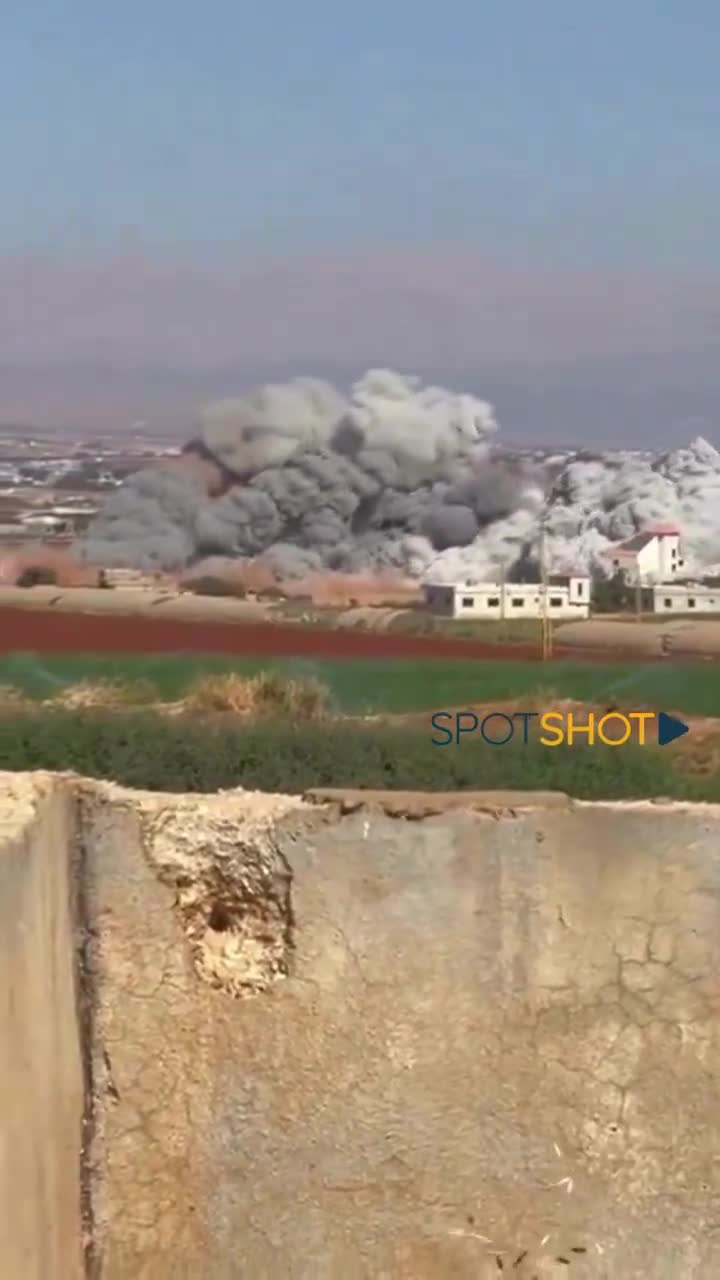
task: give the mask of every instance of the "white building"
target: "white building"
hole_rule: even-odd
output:
[[[720,613],[720,578],[695,581],[686,580],[654,585],[645,594],[650,597],[648,603],[653,612],[682,614],[701,613]]]
[[[622,572],[628,584],[642,586],[642,610],[665,614],[720,613],[720,577],[717,570],[708,572],[701,578],[688,578],[680,543],[680,531],[672,523],[654,526],[611,548],[607,553],[612,573]]]
[[[670,581],[683,570],[685,562],[681,554],[679,529],[675,526],[669,524],[654,526],[609,549],[605,554],[612,575],[621,570],[628,584],[647,586]]]
[[[543,614],[543,595],[545,588],[539,583],[513,583],[486,582],[477,584],[423,584],[425,602],[432,610],[457,619],[472,618],[496,619],[541,618]],[[591,579],[583,576],[553,577],[548,578],[546,611],[549,618],[583,619],[588,617],[590,609]]]

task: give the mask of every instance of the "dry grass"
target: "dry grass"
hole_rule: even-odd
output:
[[[82,681],[66,687],[48,700],[51,705],[74,709],[89,707],[120,708],[152,705],[157,700],[157,690],[151,681],[141,679],[130,681],[111,680],[89,681]]]
[[[241,714],[249,714],[254,708],[254,700],[251,679],[231,673],[230,674],[210,675],[200,677],[193,681],[182,702],[183,709],[198,712],[212,712],[223,711]]]
[[[703,778],[720,776],[720,730],[717,726],[717,721],[709,725],[696,727],[690,737],[683,739],[671,750],[675,750],[678,770],[693,776]]]
[[[11,685],[4,684],[0,686],[0,706],[11,709],[20,707],[25,705],[27,701],[26,697],[21,690]]]
[[[185,710],[199,712],[230,712],[247,715],[283,715],[306,719],[317,719],[329,713],[331,700],[328,688],[313,678],[290,679],[277,672],[262,672],[250,678],[231,673],[201,677],[193,683],[183,703]]]

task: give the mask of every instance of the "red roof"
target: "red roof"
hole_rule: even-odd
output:
[[[640,551],[651,543],[656,535],[648,531],[634,535],[630,538],[616,545],[608,550],[607,554],[635,556]]]
[[[654,538],[665,536],[681,536],[678,527],[669,523],[650,526],[622,542],[604,550],[602,554],[607,556],[624,557],[633,557],[645,547],[651,543]]]

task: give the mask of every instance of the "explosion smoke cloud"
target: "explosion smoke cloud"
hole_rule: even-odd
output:
[[[675,518],[686,531],[688,550],[701,564],[720,560],[720,454],[704,439],[655,459],[649,454],[581,454],[529,459],[494,445],[497,426],[492,406],[476,397],[451,392],[390,371],[372,370],[356,383],[348,399],[327,383],[306,377],[260,389],[246,398],[219,402],[200,414],[196,435],[178,460],[137,472],[109,499],[80,544],[81,556],[91,563],[177,570],[208,557],[264,557],[280,577],[293,578],[330,569],[351,573],[395,571],[416,577],[474,581],[511,571],[535,547],[542,517],[554,566],[592,566],[606,547],[657,519]]]

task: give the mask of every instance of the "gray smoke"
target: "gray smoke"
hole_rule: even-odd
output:
[[[285,578],[330,569],[352,572],[395,570],[417,577],[471,581],[511,572],[536,545],[542,520],[553,565],[590,568],[607,546],[657,519],[676,519],[686,532],[688,553],[702,564],[720,560],[720,454],[704,440],[660,457],[636,453],[531,457],[496,448],[493,407],[472,396],[453,393],[389,371],[373,370],[356,383],[347,399],[325,382],[307,378],[262,388],[246,398],[218,402],[200,414],[196,435],[172,469],[150,468],[131,476],[109,499],[79,545],[83,558],[91,563],[179,570],[207,557],[263,557]]]

